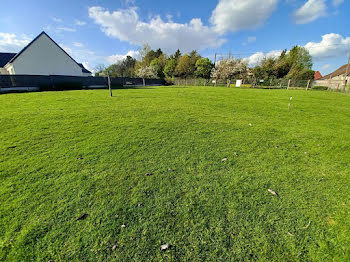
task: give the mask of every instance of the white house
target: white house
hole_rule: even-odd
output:
[[[83,65],[78,63],[51,38],[44,32],[42,32],[17,54],[13,53],[0,53],[0,74],[14,74],[37,75],[57,75],[80,76],[91,76],[91,72],[86,69]]]

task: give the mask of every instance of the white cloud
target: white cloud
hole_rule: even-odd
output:
[[[173,52],[178,49],[187,52],[194,49],[201,50],[210,47],[215,48],[220,46],[225,42],[212,28],[203,25],[201,19],[195,18],[188,23],[181,24],[170,21],[165,22],[158,16],[151,18],[147,23],[140,20],[136,7],[111,12],[101,7],[96,6],[89,8],[89,15],[96,23],[100,25],[102,30],[106,35],[117,38],[122,41],[126,41],[132,44],[140,46],[147,42],[153,48],[161,48],[167,52]]]
[[[260,63],[265,57],[268,58],[272,57],[275,58],[280,56],[282,51],[283,50],[275,50],[268,52],[269,53],[258,52],[254,54],[249,57],[243,59],[243,61],[247,62],[250,67],[253,67],[260,64]]]
[[[328,70],[332,67],[331,66],[330,64],[326,64],[322,66],[321,69],[324,70]]]
[[[219,0],[218,4],[213,12],[210,20],[214,26],[216,31],[221,34],[231,31],[233,32],[244,29],[250,29],[255,28],[263,24],[269,17],[276,8],[279,0],[243,0]]]
[[[294,18],[296,23],[299,24],[305,24],[313,21],[321,17],[326,15],[326,5],[325,0],[308,0],[306,3],[294,12]]]
[[[135,5],[136,0],[125,0],[125,5]]]
[[[252,43],[256,41],[256,37],[255,36],[252,36],[248,37],[247,41],[248,43]]]
[[[118,54],[112,55],[107,57],[106,60],[109,64],[113,64],[124,59],[128,56],[130,56],[136,59],[139,59],[140,57],[140,53],[139,51],[131,50],[126,53],[127,54],[121,55],[123,54]]]
[[[18,37],[16,34],[8,33],[4,33],[0,32],[0,52],[18,52],[31,41],[30,40],[27,36]]]
[[[68,27],[60,26],[61,27],[57,27],[58,32],[59,31],[72,32],[76,32],[76,29]]]
[[[82,62],[82,63],[85,68],[91,72],[93,72],[94,71],[92,67],[91,67],[89,62]]]
[[[82,43],[78,42],[73,42],[73,45],[76,47],[83,47],[84,45]]]
[[[79,63],[82,63],[89,71],[93,72],[93,70],[94,66],[106,60],[107,59],[103,56],[102,56],[95,54],[95,52],[83,47],[76,47],[73,42],[73,46],[64,45],[66,44],[59,43],[60,46],[71,56]]]
[[[333,0],[332,2],[335,7],[337,7],[343,3],[345,1],[343,0]]]
[[[72,54],[72,48],[69,47],[61,43],[58,45],[63,49],[70,55]]]
[[[331,58],[343,56],[350,52],[350,37],[344,37],[338,34],[332,33],[330,33],[322,36],[322,40],[319,42],[310,42],[305,45],[305,49],[306,48],[309,50],[310,54],[315,60],[319,60],[327,58]]]
[[[55,22],[59,23],[63,22],[63,20],[59,18],[55,17],[52,17],[52,20]]]
[[[246,41],[243,42],[242,45],[245,46],[251,43],[257,42],[256,41],[257,38],[254,36],[249,36]]]
[[[331,58],[346,57],[350,51],[350,37],[344,37],[338,34],[331,33],[322,36],[322,40],[319,42],[311,42],[307,43],[304,47],[308,50],[314,61],[319,62]],[[267,53],[259,52],[256,53],[247,58],[243,58],[244,61],[248,62],[249,66],[253,67],[259,64],[265,57],[269,58],[270,57],[277,57],[281,55],[282,50],[274,50]],[[328,63],[322,66],[322,70],[326,70],[331,67]]]
[[[85,23],[87,22],[79,20],[75,20],[75,24],[79,26],[83,26],[87,24]]]
[[[169,22],[173,22],[173,16],[170,14],[166,14],[166,17]]]

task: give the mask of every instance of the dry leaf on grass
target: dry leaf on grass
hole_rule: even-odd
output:
[[[272,195],[277,196],[278,196],[278,193],[270,189],[268,189],[268,193],[269,191]]]
[[[81,220],[83,220],[87,218],[88,216],[88,214],[84,213],[85,214],[81,214],[76,220],[76,221]]]
[[[166,244],[160,246],[160,250],[163,251],[168,250],[166,249],[170,248],[170,244],[166,243]]]

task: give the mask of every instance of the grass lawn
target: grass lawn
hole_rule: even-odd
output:
[[[0,95],[0,260],[15,261],[230,261],[252,260],[273,261],[350,261],[350,95],[320,91],[231,89],[208,87],[156,87],[158,88],[113,90],[115,97],[110,98],[107,90],[93,90],[13,94]],[[166,251],[160,251],[160,246],[167,243],[171,245]],[[277,192],[278,196],[271,194],[268,189]]]

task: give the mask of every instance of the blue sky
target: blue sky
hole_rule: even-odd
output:
[[[160,1],[116,0],[112,1],[92,0],[59,1],[45,0],[17,0],[15,8],[12,0],[1,0],[0,19],[0,52],[17,52],[39,33],[44,30],[79,62],[83,62],[91,70],[98,64],[109,64],[123,58],[128,54],[137,58],[139,47],[148,42],[152,48],[161,48],[170,54],[179,47],[184,53],[197,48],[203,56],[213,57],[215,53],[226,55],[230,52],[236,57],[244,58],[253,66],[265,56],[275,56],[285,48],[289,49],[294,45],[300,45],[308,48],[313,57],[315,70],[320,70],[324,75],[347,62],[347,56],[350,51],[350,21],[349,16],[350,0],[224,0],[210,1],[196,0]]]

